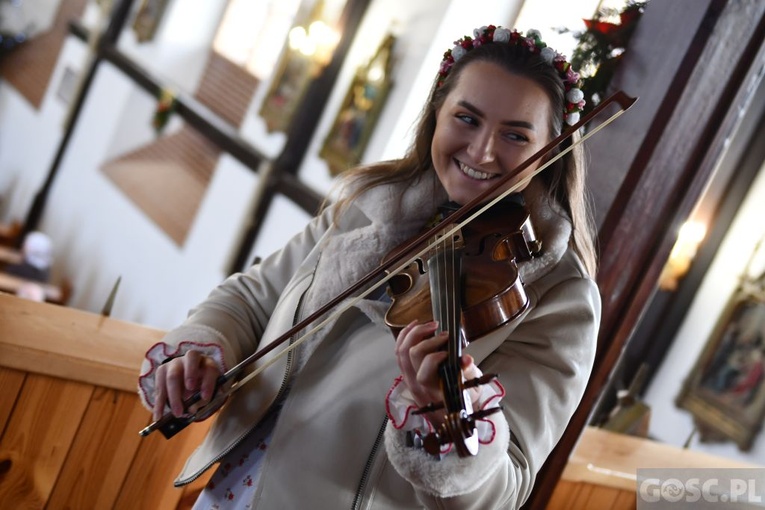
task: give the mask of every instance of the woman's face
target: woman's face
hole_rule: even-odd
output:
[[[475,61],[463,69],[454,88],[446,97],[442,106],[436,113],[436,127],[431,146],[431,155],[436,172],[450,199],[463,205],[485,190],[495,188],[497,180],[513,170],[550,141],[549,124],[551,104],[543,88],[532,80],[513,74],[490,62]],[[497,196],[537,168],[541,162],[535,162],[518,176],[490,195],[487,200]]]

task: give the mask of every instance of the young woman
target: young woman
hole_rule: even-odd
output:
[[[479,421],[477,453],[462,457],[446,442],[434,456],[420,445],[445,419],[442,410],[416,416],[412,410],[442,400],[438,372],[446,336],[433,320],[412,321],[394,338],[384,321],[389,299],[365,299],[338,316],[289,355],[280,358],[227,400],[209,434],[176,479],[178,486],[190,482],[216,463],[220,464],[194,508],[375,508],[518,508],[533,488],[535,475],[562,434],[583,393],[592,366],[600,311],[592,233],[585,205],[584,170],[574,150],[502,202],[525,204],[542,250],[517,265],[529,303],[521,315],[471,343],[460,363],[468,380],[483,373],[498,373],[499,380],[468,391],[472,409],[489,409],[501,403],[503,409]],[[188,316],[187,320],[148,352],[140,380],[140,393],[156,419],[168,410],[183,415],[183,398],[198,390],[207,401],[220,374],[265,345],[379,265],[381,257],[434,221],[444,203],[464,204],[486,189],[494,198],[539,166],[539,161],[501,188],[495,183],[559,134],[566,123],[574,124],[583,105],[575,74],[563,57],[545,46],[536,30],[523,35],[497,26],[481,27],[446,53],[412,145],[404,158],[357,169],[345,176],[346,192],[279,251],[243,273],[231,276]],[[483,214],[504,214],[503,206]]]

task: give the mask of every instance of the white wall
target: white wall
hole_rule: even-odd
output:
[[[692,369],[713,329],[720,314],[725,308],[739,281],[758,240],[765,236],[765,226],[761,220],[765,215],[765,202],[761,199],[765,194],[765,172],[761,171],[749,191],[719,249],[692,303],[671,347],[645,395],[645,400],[652,410],[650,435],[666,443],[682,446],[691,433],[693,425],[690,413],[675,406],[675,398],[680,392],[682,384]],[[750,452],[743,453],[731,442],[717,444],[701,443],[697,439],[691,444],[691,449],[761,465],[765,460],[765,435],[759,434]],[[750,268],[753,275],[763,274],[763,261],[759,260]]]
[[[367,63],[389,31],[393,32],[397,38],[394,54],[394,82],[377,125],[364,154],[362,162],[371,162],[402,156],[409,144],[412,127],[428,94],[443,53],[461,34],[471,32],[473,27],[489,23],[509,24],[519,8],[521,0],[499,4],[493,0],[430,0],[419,2],[404,0],[374,0],[366,13],[338,78],[337,85],[330,97],[299,173],[300,179],[323,195],[332,192],[334,182],[327,165],[318,155],[358,67]],[[284,241],[300,230],[309,217],[288,200],[277,197],[253,250],[253,255],[264,256],[283,245]],[[285,143],[282,133],[267,133],[264,122],[256,115],[269,84],[264,82],[256,95],[242,130],[243,136],[266,154],[276,155]]]
[[[222,157],[184,247],[178,247],[98,170],[104,161],[150,140],[153,99],[109,65],[101,65],[54,183],[40,228],[54,239],[56,254],[54,277],[69,277],[74,288],[71,306],[99,312],[118,276],[123,278],[113,311],[113,317],[168,329],[182,320],[188,309],[202,299],[223,277],[241,235],[258,183],[257,176],[228,156]],[[399,156],[408,143],[409,129],[429,88],[442,53],[458,36],[486,23],[509,24],[521,1],[499,3],[492,0],[429,0],[421,2],[375,0],[370,8],[310,149],[312,153],[299,176],[322,193],[333,185],[323,161],[316,156],[355,69],[370,56],[389,27],[396,22],[400,36],[395,86],[365,159]],[[46,96],[39,111],[33,110],[15,90],[0,80],[0,221],[23,220],[48,170],[60,140],[67,106],[54,95],[65,67],[82,70],[86,61],[86,45],[70,36],[63,47]],[[193,2],[172,2],[153,42],[139,45],[130,31],[123,33],[118,47],[182,92],[194,90],[204,68],[204,60],[224,3],[217,0],[197,0]],[[284,197],[277,197],[252,253],[263,256],[278,248],[310,218]],[[263,151],[275,155],[284,143],[279,134],[266,136],[256,113],[268,84],[261,84],[240,134]],[[84,17],[85,24],[95,23],[97,10],[91,2]]]
[[[185,245],[179,248],[98,170],[107,159],[148,142],[154,136],[150,124],[155,100],[110,65],[101,64],[64,157],[39,228],[53,237],[56,250],[54,278],[70,278],[74,289],[71,306],[98,312],[118,276],[123,278],[112,316],[167,329],[179,322],[193,304],[202,299],[221,278],[257,181],[254,174],[229,157],[222,157]],[[0,82],[0,193],[3,197],[2,220],[23,220],[52,162],[62,135],[62,125],[67,107],[54,95],[64,68],[84,69],[87,58],[87,46],[70,36],[63,47],[40,111],[35,111],[7,84]],[[139,47],[130,31],[123,33],[119,47],[161,76],[172,76],[171,84],[182,90],[193,90],[201,74],[221,5],[217,0],[199,0],[186,8],[181,16],[172,16],[172,6],[154,41]],[[91,5],[84,18],[91,25],[97,18]]]

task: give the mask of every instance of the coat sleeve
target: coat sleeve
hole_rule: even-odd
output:
[[[156,368],[164,358],[181,355],[191,349],[199,350],[217,360],[223,370],[227,370],[256,350],[262,334],[282,292],[322,237],[330,228],[332,221],[332,208],[328,208],[309,223],[303,231],[292,238],[284,248],[251,267],[248,271],[230,276],[210,293],[206,300],[191,310],[187,318],[181,325],[167,333],[163,340],[148,351],[139,375],[139,394],[144,404],[151,409],[153,402],[153,380]]]
[[[428,508],[463,509],[519,508],[527,499],[533,487],[536,474],[563,433],[582,396],[592,368],[600,316],[600,296],[596,285],[592,280],[578,276],[561,281],[539,295],[535,294],[532,285],[529,296],[533,306],[504,342],[479,366],[484,373],[498,373],[507,393],[502,403],[503,412],[490,417],[496,428],[496,437],[489,445],[483,445],[476,456],[465,458],[450,455],[439,461],[429,458],[424,451],[406,446],[404,434],[389,425],[386,431],[386,449],[389,459],[400,475],[413,485],[421,502]]]

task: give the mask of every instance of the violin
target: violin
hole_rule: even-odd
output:
[[[460,364],[463,350],[469,343],[515,319],[528,307],[528,301],[517,268],[517,263],[531,258],[541,252],[541,242],[537,240],[527,210],[511,196],[476,220],[447,236],[443,230],[437,232],[431,248],[423,255],[395,273],[387,284],[392,303],[384,319],[396,337],[404,326],[415,320],[422,322],[437,319],[440,331],[448,332],[447,348],[448,358],[438,367],[443,401],[416,410],[415,415],[445,409],[445,420],[437,430],[424,438],[423,445],[427,452],[437,456],[442,444],[451,443],[462,458],[478,452],[478,441],[474,422],[500,410],[495,408],[474,413],[467,390],[497,378],[493,373],[467,382],[462,376]]]
[[[440,295],[459,287],[460,303],[460,333],[468,343],[512,320],[526,308],[527,300],[517,270],[517,262],[530,259],[541,251],[541,242],[537,239],[527,211],[519,202],[507,201],[496,206],[487,214],[459,229],[447,239],[442,230],[434,236],[433,248],[396,271],[388,282],[388,291],[393,301],[384,319],[396,337],[402,328],[414,320],[428,321],[436,317],[434,307],[444,308],[446,303],[433,302],[431,288],[440,289],[435,294]],[[383,265],[402,248],[398,247],[383,259]],[[450,278],[441,268],[455,270]],[[461,264],[462,269],[451,267],[455,263]]]
[[[278,354],[283,355],[298,347],[315,332],[330,322],[338,314],[347,310],[377,290],[398,272],[391,268],[405,267],[425,253],[414,249],[440,230],[444,230],[441,237],[449,239],[460,229],[471,222],[485,211],[527,183],[535,176],[627,111],[638,100],[618,90],[584,116],[579,121],[534,154],[512,171],[498,179],[493,189],[488,189],[446,217],[442,223],[450,226],[445,230],[438,225],[414,239],[379,267],[362,277],[355,283],[285,332],[266,347],[250,355],[217,379],[215,396],[211,402],[192,415],[177,417],[167,413],[140,431],[140,436],[147,436],[158,429],[168,440],[205,413],[212,409],[277,360],[277,356],[244,375],[251,365],[301,332],[301,336]],[[576,144],[572,144],[547,160],[524,178],[495,198],[480,206],[494,190],[503,186],[535,162],[548,155],[563,142],[607,108],[615,104],[619,106],[619,110],[586,133]],[[201,400],[201,393],[197,392],[184,401],[184,408],[188,408]],[[336,307],[335,315],[324,317],[330,310]],[[228,392],[218,391],[228,385]],[[384,272],[389,272],[385,278],[379,279]],[[473,418],[478,419],[477,413],[473,413]]]

